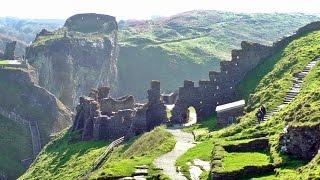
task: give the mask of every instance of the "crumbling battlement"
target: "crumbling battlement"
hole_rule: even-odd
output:
[[[89,13],[85,13],[87,14],[79,14],[69,17],[66,21],[64,25],[68,30],[81,32],[88,33],[98,32],[109,33],[113,31],[118,29],[116,18],[112,16],[101,14]]]
[[[200,80],[197,88],[192,81],[185,80],[183,87],[179,88],[178,98],[172,113],[171,121],[175,123],[186,123],[187,119],[185,118],[188,107],[192,106],[196,109],[197,115],[197,119],[202,119],[211,116],[218,105],[232,102],[238,100],[235,88],[240,81],[244,78],[247,73],[276,52],[282,49],[290,42],[297,37],[316,30],[320,30],[320,22],[313,22],[299,29],[296,33],[277,42],[276,42],[271,46],[262,45],[257,43],[252,43],[244,41],[241,44],[241,49],[236,50],[232,50],[231,54],[232,58],[231,61],[224,61],[220,62],[221,72],[215,72],[213,71],[209,72],[209,80]]]
[[[160,98],[160,83],[154,80],[151,84],[151,88],[148,92],[148,103],[142,105],[134,103],[134,96],[126,96],[116,99],[109,97],[109,92],[110,88],[106,87],[101,87],[97,89],[93,89],[89,97],[80,97],[80,103],[77,107],[77,112],[72,130],[72,131],[76,131],[80,130],[82,134],[81,139],[86,140],[96,139],[113,140],[123,136],[127,137],[131,137],[136,134],[141,134],[142,132],[150,130],[159,125],[167,121],[166,110],[164,105]]]

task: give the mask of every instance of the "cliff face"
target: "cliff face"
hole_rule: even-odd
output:
[[[104,15],[92,14],[80,14],[69,18],[66,22],[65,27],[54,32],[39,34],[35,40],[27,50],[26,55],[28,61],[36,70],[37,76],[39,80],[39,85],[47,89],[51,92],[66,105],[73,108],[79,97],[84,94],[88,94],[92,87],[104,86],[108,86],[115,90],[118,87],[117,82],[117,57],[118,53],[117,38],[117,24],[114,17]],[[92,28],[92,24],[97,25]],[[92,29],[86,29],[87,26]]]
[[[33,70],[29,69],[32,67],[14,68],[5,67],[0,69],[0,106],[1,110],[13,114],[15,114],[29,121],[37,121],[39,125],[40,133],[44,145],[49,139],[49,135],[60,131],[70,125],[72,121],[71,115],[71,111],[67,108],[52,94],[45,89],[39,86],[35,80]]]

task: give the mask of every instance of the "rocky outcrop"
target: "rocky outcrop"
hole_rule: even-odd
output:
[[[66,21],[64,25],[68,30],[81,32],[88,33],[96,32],[103,33],[110,33],[113,31],[118,29],[118,26],[115,17],[107,15],[91,13],[86,13],[88,14],[79,14],[69,17]]]
[[[115,19],[107,15],[87,14],[71,16],[66,22],[65,27],[53,32],[42,31],[42,33],[39,33],[36,39],[26,51],[26,57],[28,61],[36,70],[40,85],[47,89],[51,92],[66,105],[73,108],[77,103],[79,97],[84,94],[89,94],[91,87],[106,86],[110,86],[115,92],[117,88],[117,59],[118,51],[117,28]],[[91,27],[93,19],[97,26],[108,29],[111,31],[98,30],[94,33],[84,32],[86,27]],[[84,18],[82,22],[82,17]]]
[[[310,160],[319,152],[320,146],[320,125],[318,124],[319,125],[307,126],[290,126],[286,127],[285,132],[286,133],[282,135],[280,139],[281,145],[281,149],[282,151],[301,159],[306,160]]]
[[[108,140],[114,140],[123,136],[129,138],[133,136],[152,129],[156,126],[167,122],[166,111],[165,107],[160,97],[160,83],[154,80],[151,84],[151,88],[148,92],[148,103],[144,104],[135,104],[133,96],[126,96],[121,98],[115,99],[108,96],[109,88],[103,87],[94,90],[90,93],[90,97],[80,97],[80,103],[77,107],[77,112],[72,130],[81,132],[81,140],[101,139]]]

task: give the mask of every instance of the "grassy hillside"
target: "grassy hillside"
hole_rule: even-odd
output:
[[[0,170],[0,174],[3,173],[10,179],[14,179],[21,175],[25,170],[20,161],[27,158],[32,157],[32,148],[31,139],[28,127],[17,123],[0,115]]]
[[[286,179],[290,176],[291,179],[312,179],[319,177],[320,171],[319,167],[320,163],[319,153],[311,162],[306,162],[280,153],[279,141],[279,137],[286,125],[293,124],[308,126],[320,123],[320,103],[319,99],[320,73],[320,63],[316,65],[304,80],[301,91],[291,104],[286,106],[278,113],[274,115],[267,122],[257,125],[257,121],[254,114],[261,103],[265,105],[268,111],[281,104],[286,92],[290,89],[293,82],[293,74],[300,71],[311,61],[320,55],[320,31],[316,31],[293,41],[285,48],[281,50],[272,57],[266,60],[247,75],[245,79],[239,84],[237,89],[243,97],[248,101],[247,108],[248,113],[241,118],[239,124],[233,125],[218,131],[212,131],[214,127],[206,128],[212,130],[205,135],[200,135],[199,139],[203,141],[191,149],[177,160],[177,165],[182,167],[184,173],[188,176],[188,163],[195,159],[210,160],[218,166],[214,166],[213,170],[220,172],[230,172],[241,169],[245,166],[253,165],[261,167],[268,164],[273,164],[278,166],[274,173],[259,175],[254,179]],[[262,137],[267,137],[271,145],[270,151],[264,152],[254,151],[250,152],[227,152],[221,147],[231,144],[237,144],[251,141]],[[203,173],[202,179],[208,178],[209,173]],[[194,130],[195,132],[199,130],[199,125]],[[200,124],[209,124],[206,121]],[[220,161],[215,160],[222,158]]]
[[[78,134],[66,132],[62,133],[44,149],[38,157],[36,163],[19,179],[28,179],[32,178],[37,179],[76,179],[88,175],[92,179],[102,177],[107,178],[123,176],[130,176],[134,171],[135,166],[142,165],[146,165],[150,168],[149,172],[151,176],[156,176],[161,173],[153,167],[152,163],[155,158],[171,150],[175,144],[175,140],[171,134],[164,130],[164,127],[159,127],[151,131],[146,133],[139,137],[134,138],[127,141],[115,149],[108,158],[101,168],[93,172],[91,172],[92,165],[105,149],[109,142],[99,141],[72,142],[70,139]]]
[[[212,11],[190,11],[166,18],[162,18],[146,21],[132,21],[118,22],[121,29],[119,33],[120,49],[119,60],[119,66],[120,90],[124,93],[132,93],[140,98],[145,98],[144,92],[147,88],[151,79],[159,79],[162,83],[162,90],[175,90],[178,86],[182,85],[183,80],[187,79],[191,80],[208,79],[208,71],[213,70],[220,71],[219,62],[223,60],[229,60],[231,50],[239,48],[240,44],[243,40],[269,44],[282,37],[293,33],[300,27],[312,21],[318,20],[319,17],[300,14],[240,14],[226,12]],[[139,68],[139,73],[135,70]]]
[[[319,156],[317,156],[310,163],[297,160],[291,157],[286,156],[279,151],[279,137],[284,128],[287,124],[298,124],[304,126],[308,126],[320,123],[320,111],[319,92],[318,88],[320,84],[320,67],[319,63],[313,69],[304,80],[301,91],[291,104],[286,106],[265,123],[256,125],[256,119],[254,113],[261,103],[265,105],[269,111],[280,104],[285,94],[289,89],[293,82],[293,74],[300,71],[312,60],[320,55],[320,31],[311,33],[292,42],[288,46],[273,57],[267,60],[264,65],[268,64],[274,68],[263,76],[252,76],[252,74],[247,75],[245,81],[239,86],[239,90],[244,93],[247,88],[251,90],[243,95],[248,98],[248,103],[247,107],[250,112],[241,118],[240,124],[234,125],[220,131],[212,133],[215,143],[214,154],[218,153],[217,149],[221,143],[228,144],[228,141],[236,141],[246,139],[250,140],[261,137],[268,137],[271,145],[270,153],[271,163],[275,164],[279,166],[274,174],[263,176],[258,178],[273,179],[286,179],[290,173],[291,179],[298,179],[302,176],[302,179],[319,177],[319,170],[317,167],[319,164]],[[258,85],[254,89],[249,82],[251,82]],[[262,66],[256,68],[259,70]],[[298,170],[299,167],[303,170]],[[223,172],[225,169],[221,169]]]

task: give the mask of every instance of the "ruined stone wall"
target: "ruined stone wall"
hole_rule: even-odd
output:
[[[262,62],[279,50],[283,49],[286,45],[294,39],[300,36],[315,30],[320,30],[320,22],[314,22],[299,29],[294,35],[285,38],[273,44],[273,46],[267,46],[256,43],[251,43],[244,41],[241,44],[241,49],[231,51],[232,58],[231,61],[224,61],[220,62],[221,72],[215,72],[213,71],[209,72],[209,80],[200,80],[197,88],[192,81],[185,81],[183,87],[179,87],[179,96],[172,113],[171,121],[175,123],[186,123],[187,120],[185,114],[188,107],[192,106],[196,109],[197,115],[199,120],[211,116],[217,105],[224,104],[238,100],[235,88],[240,81],[244,78],[246,74]]]
[[[286,129],[286,133],[282,136],[280,141],[282,146],[281,150],[291,155],[304,160],[311,160],[318,152],[320,148],[320,125],[315,125],[313,126],[301,126],[293,127],[295,126],[290,126]]]
[[[217,128],[223,128],[228,126],[232,124],[237,122],[237,118],[243,115],[244,113],[244,109],[242,106],[241,108],[237,108],[226,111],[221,112],[217,113]]]
[[[12,42],[8,42],[6,43],[4,53],[0,52],[0,59],[11,60],[17,59],[15,57],[15,51],[17,42],[15,41],[10,41]]]
[[[104,98],[101,102],[101,113],[104,115],[110,115],[114,112],[116,112],[123,109],[133,109],[134,107],[134,97],[132,96],[124,96],[124,97],[116,99],[110,98]]]
[[[166,108],[161,98],[160,91],[160,82],[158,81],[152,81],[151,84],[151,89],[150,89],[147,91],[148,95],[148,100],[146,113],[147,125],[148,130],[150,130],[159,125],[163,123],[166,123],[168,119],[167,118]]]
[[[109,88],[105,87],[91,90],[90,97],[80,97],[80,103],[77,107],[77,112],[73,126],[72,131],[80,131],[81,135],[81,140],[101,139],[106,140],[114,140],[123,136],[129,138],[135,135],[143,133],[145,131],[152,129],[156,126],[161,124],[167,122],[166,108],[160,98],[160,83],[154,80],[151,84],[151,88],[148,92],[148,96],[149,102],[146,104],[135,104],[133,96],[127,96],[116,99],[108,97]]]

